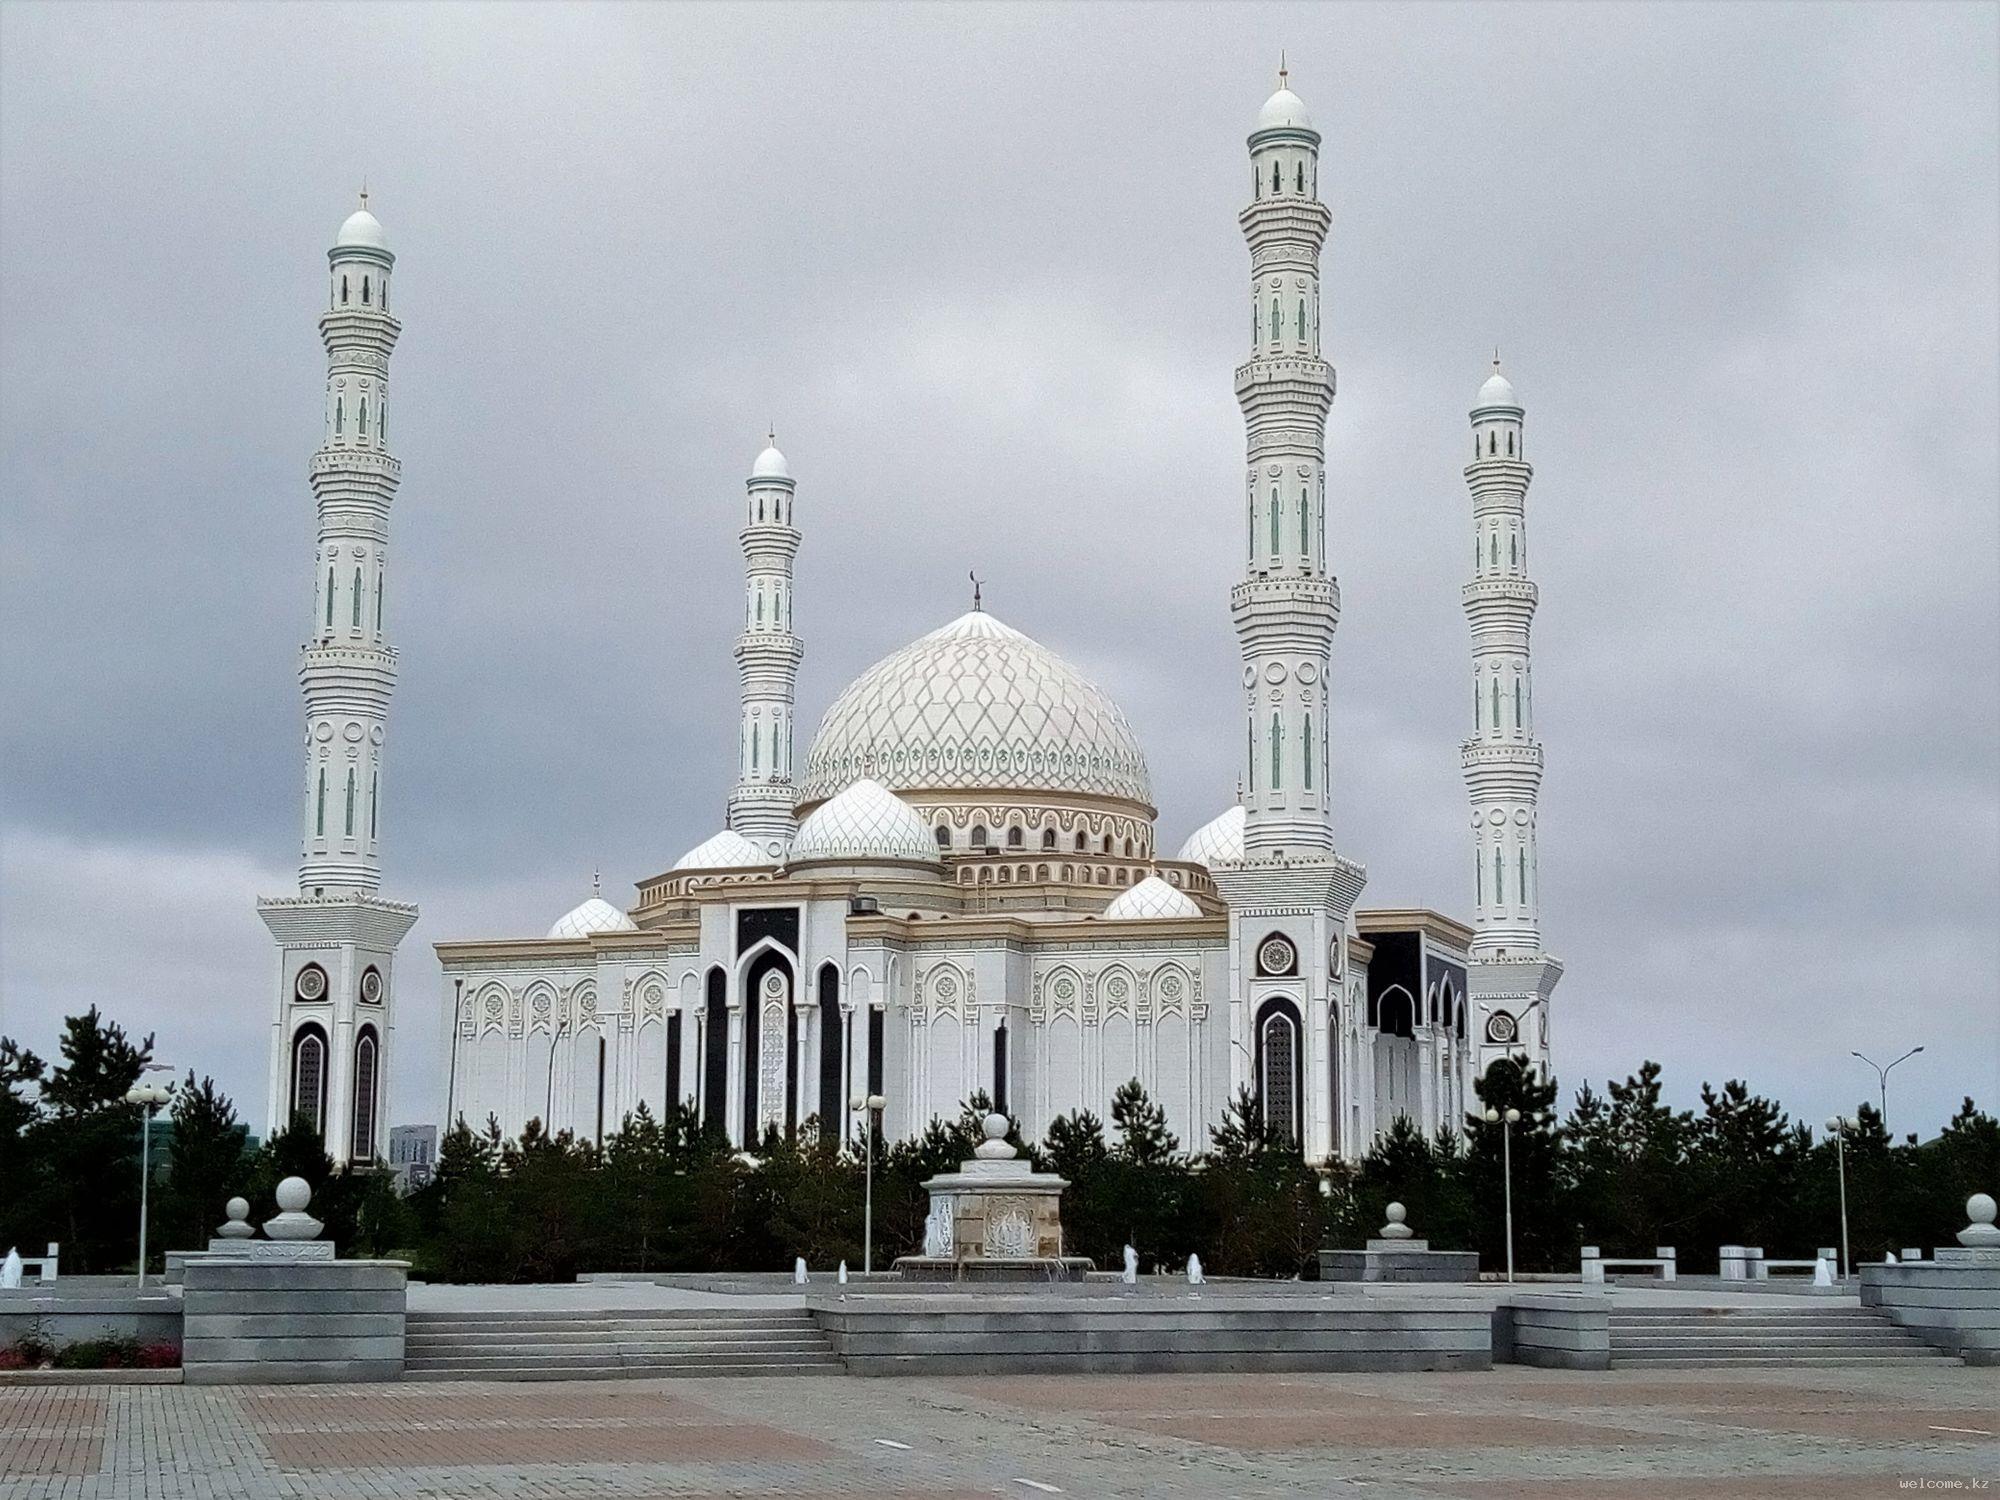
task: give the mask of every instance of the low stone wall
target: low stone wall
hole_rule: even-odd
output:
[[[1503,1301],[1493,1309],[1491,1325],[1494,1362],[1563,1369],[1608,1370],[1611,1363],[1608,1301],[1602,1297],[1514,1296]]]
[[[859,1375],[1434,1370],[1491,1368],[1492,1333],[1485,1302],[1345,1296],[1267,1298],[1236,1295],[1145,1296],[1077,1299],[1055,1292],[1017,1297],[877,1296],[808,1299],[809,1310],[850,1372]]]
[[[404,1367],[407,1263],[381,1261],[262,1262],[201,1259],[186,1263],[184,1289],[183,1367],[188,1384],[343,1382],[401,1379]]]
[[[1975,1256],[1955,1252],[1966,1257],[1962,1262],[1939,1261],[1870,1265],[1860,1267],[1860,1295],[1863,1305],[1876,1307],[1924,1341],[1973,1365],[2000,1365],[2000,1254]],[[1941,1250],[1940,1257],[1955,1253]]]
[[[142,1296],[127,1278],[128,1291],[93,1290],[64,1293],[62,1283],[0,1290],[0,1348],[30,1335],[58,1346],[89,1340],[134,1339],[141,1343],[180,1342],[182,1335],[181,1303],[156,1289]]]

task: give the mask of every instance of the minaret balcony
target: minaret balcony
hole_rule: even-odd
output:
[[[1471,580],[1462,586],[1462,603],[1469,612],[1485,605],[1503,611],[1511,607],[1523,608],[1531,614],[1538,604],[1539,592],[1536,584],[1524,578],[1490,577]]]
[[[324,346],[330,355],[339,346],[356,344],[377,349],[385,354],[392,349],[400,334],[401,322],[376,308],[351,305],[333,308],[322,314],[319,324]]]
[[[1322,646],[1331,636],[1339,620],[1340,596],[1337,582],[1329,576],[1293,575],[1255,578],[1238,583],[1231,590],[1231,613],[1240,635],[1253,630],[1275,647],[1287,636],[1297,636],[1306,647]]]
[[[400,462],[383,449],[356,446],[327,446],[315,451],[310,462],[309,472],[316,494],[320,492],[324,481],[337,478],[361,477],[372,480],[386,480],[392,489],[400,480]]]
[[[1240,403],[1248,405],[1244,398],[1254,395],[1268,401],[1289,397],[1308,404],[1322,416],[1335,395],[1336,379],[1333,365],[1316,355],[1277,353],[1257,356],[1237,367],[1235,374],[1235,390]]]
[[[1258,198],[1239,212],[1239,224],[1253,251],[1274,241],[1302,241],[1311,246],[1315,257],[1331,226],[1332,212],[1326,204],[1316,199],[1288,194]]]

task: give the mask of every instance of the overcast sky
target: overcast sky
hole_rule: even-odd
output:
[[[385,894],[423,907],[400,958],[393,1120],[435,1119],[443,1101],[436,940],[538,934],[603,876],[615,900],[718,827],[733,766],[742,479],[771,422],[798,478],[802,720],[879,656],[964,610],[973,567],[994,613],[1078,663],[1125,707],[1149,755],[1165,849],[1232,800],[1240,735],[1227,592],[1239,569],[1244,141],[1283,47],[1324,137],[1326,344],[1340,381],[1328,435],[1330,546],[1344,597],[1335,660],[1339,847],[1369,868],[1365,902],[1471,914],[1471,859],[1456,745],[1468,732],[1466,412],[1497,343],[1527,408],[1538,725],[1548,756],[1540,824],[1546,942],[1569,966],[1557,1003],[1557,1067],[1567,1087],[1662,1060],[1673,1096],[1738,1075],[1813,1121],[1875,1093],[1863,1063],[1927,1044],[1892,1080],[1891,1126],[1931,1133],[1967,1093],[2000,1105],[2000,165],[2000,35],[1993,6],[820,7],[93,6],[9,3],[0,14],[0,1029],[49,1052],[62,1015],[95,1003],[228,1089],[260,1129],[275,956],[252,901],[295,889],[301,642],[310,625],[325,253],[364,176],[397,258],[397,432],[388,629],[402,655],[385,779]]]

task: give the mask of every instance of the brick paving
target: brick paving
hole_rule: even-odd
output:
[[[1929,1365],[1675,1375],[1502,1370],[1458,1374],[1076,1377],[981,1379],[761,1379],[259,1388],[130,1387],[0,1388],[0,1500],[706,1500],[760,1495],[936,1500],[1035,1495],[1183,1497],[1369,1496],[1422,1500],[1832,1500],[2000,1488],[2000,1371]]]

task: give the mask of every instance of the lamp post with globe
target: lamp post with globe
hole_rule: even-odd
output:
[[[1514,1240],[1511,1204],[1511,1126],[1524,1118],[1519,1108],[1510,1107],[1503,1111],[1489,1106],[1482,1117],[1489,1123],[1500,1123],[1503,1128],[1503,1178],[1504,1190],[1507,1281],[1511,1284],[1515,1278],[1514,1255]],[[1549,1111],[1543,1111],[1530,1114],[1530,1122],[1544,1122],[1553,1117]]]
[[[126,1102],[140,1106],[141,1112],[142,1167],[139,1230],[137,1288],[143,1290],[146,1276],[150,1171],[150,1139],[152,1120],[157,1109],[172,1099],[170,1088],[145,1080],[144,1072],[172,1072],[166,1064],[146,1064],[139,1079],[125,1095]]]
[[[864,1116],[865,1183],[864,1198],[864,1275],[872,1273],[872,1168],[875,1138],[881,1113],[886,1107],[886,1097],[879,1095],[854,1095],[849,1102],[853,1112]]]

